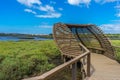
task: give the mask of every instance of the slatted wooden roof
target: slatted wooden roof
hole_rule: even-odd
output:
[[[96,25],[90,24],[67,24],[61,23],[57,23],[54,25],[53,32],[54,40],[55,40],[62,54],[65,55],[72,57],[75,57],[83,52],[80,51],[82,51],[80,45],[79,47],[79,43],[83,44],[85,46],[89,49],[96,49],[102,51],[104,55],[105,55],[111,58],[114,58],[114,51],[108,39],[103,33]]]
[[[79,27],[83,27],[94,26],[93,24],[64,24],[68,27],[77,27],[75,28]]]

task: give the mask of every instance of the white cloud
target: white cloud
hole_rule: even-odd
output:
[[[52,1],[50,1],[50,4],[56,4],[56,2]]]
[[[97,3],[103,3],[101,4],[107,3],[116,2],[120,0],[93,0]]]
[[[57,18],[61,17],[61,13],[56,12],[54,8],[54,7],[47,5],[43,6],[41,6],[38,8],[40,11],[44,11],[46,13],[43,15],[39,14],[41,15],[36,15],[36,17],[41,18]]]
[[[57,8],[61,11],[64,9],[62,8]]]
[[[35,4],[40,5],[41,3],[41,1],[39,0],[17,0],[18,2],[25,5],[29,7],[31,7]]]
[[[24,11],[29,13],[36,14],[38,14],[36,12],[30,9],[24,9]]]
[[[80,0],[68,0],[68,3],[72,5],[79,5],[80,4]]]
[[[52,12],[54,13],[50,12],[52,13],[48,13],[44,15],[36,15],[36,17],[41,18],[57,18],[61,17],[61,14],[59,13]]]
[[[120,20],[110,20],[114,22],[120,23]]]
[[[44,5],[46,6],[41,6],[40,5],[39,10],[43,11],[47,11],[48,13],[48,11],[53,12],[55,11],[53,7],[48,5]]]
[[[102,24],[104,25],[100,25],[100,28],[106,33],[120,33],[120,24]]]
[[[119,5],[117,5],[113,8],[120,9],[120,3]]]
[[[40,5],[42,4],[40,0],[16,0],[20,3],[23,4],[31,9],[23,9],[25,10],[23,11],[28,12],[33,14],[37,17],[42,18],[57,18],[61,17],[61,13],[56,12],[56,11],[53,6],[48,5],[42,6],[44,5]],[[40,15],[35,12],[35,11],[31,10],[34,9],[41,11],[44,11],[44,14],[40,14]],[[52,4],[56,2],[51,1]]]
[[[120,6],[119,1],[118,4],[113,8],[115,8],[117,13],[116,12],[115,16],[120,17]]]
[[[107,3],[111,3],[116,2],[117,4],[117,5],[113,7],[115,8],[117,13],[115,13],[116,18],[117,17],[120,17],[120,3],[119,5],[120,0],[93,0],[97,3],[103,4]]]
[[[120,12],[115,15],[118,17],[120,17]]]
[[[107,3],[119,1],[117,0],[104,0],[103,3]]]
[[[68,3],[71,5],[77,5],[77,6],[81,4],[84,4],[89,5],[91,1],[92,0],[68,0]]]
[[[40,25],[35,27],[39,28],[52,28],[52,26],[50,25]]]
[[[98,3],[102,1],[100,0],[93,0]]]

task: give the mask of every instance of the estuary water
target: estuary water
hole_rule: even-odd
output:
[[[21,39],[16,37],[8,36],[0,36],[0,41],[13,41],[26,40],[52,40],[50,39],[45,38],[33,37],[33,39],[26,39],[28,38],[24,39]]]

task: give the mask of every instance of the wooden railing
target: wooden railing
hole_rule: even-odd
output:
[[[51,80],[51,76],[52,77],[58,73],[59,72],[63,70],[67,67],[73,66],[72,67],[72,74],[71,72],[72,76],[72,79],[70,80],[77,80],[77,74],[76,76],[77,72],[77,69],[76,71],[77,67],[77,62],[81,60],[79,59],[81,59],[87,56],[87,71],[86,76],[89,77],[90,77],[90,51],[85,47],[81,44],[79,45],[83,48],[84,52],[85,53],[81,54],[78,56],[74,58],[69,61],[62,64],[47,72],[39,76],[34,77],[25,79],[22,80]],[[56,80],[58,80],[57,78]]]

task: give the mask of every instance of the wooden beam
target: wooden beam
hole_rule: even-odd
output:
[[[72,80],[77,80],[77,63],[76,61],[73,65],[72,63]]]

